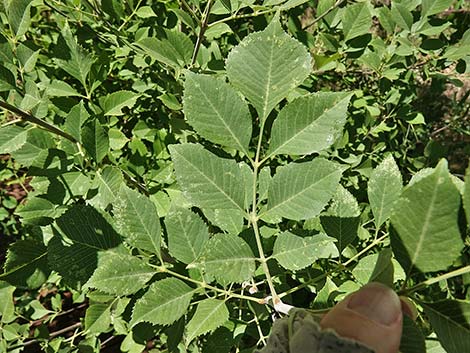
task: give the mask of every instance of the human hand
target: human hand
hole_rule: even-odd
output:
[[[357,291],[349,295],[325,315],[321,321],[322,328],[330,328],[334,330],[341,336],[353,339],[360,342],[374,350],[377,353],[398,353],[402,331],[403,312],[407,313],[409,316],[413,316],[409,307],[401,302],[397,294],[389,288],[379,283],[370,283]]]

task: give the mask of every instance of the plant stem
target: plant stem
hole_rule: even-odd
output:
[[[275,290],[271,276],[262,244],[258,225],[258,221],[257,208],[258,204],[257,195],[257,180],[259,171],[260,163],[260,156],[261,152],[262,140],[265,124],[266,119],[262,119],[263,121],[261,124],[256,152],[255,159],[253,163],[253,180],[252,191],[253,195],[252,202],[252,210],[251,214],[250,221],[253,227],[256,242],[259,254],[259,258],[265,274],[266,278],[271,294],[274,306],[275,305],[281,302],[280,299]]]
[[[305,30],[309,28],[321,20],[338,7],[343,3],[346,1],[344,0],[337,0],[335,4],[334,4],[322,14],[316,18],[309,24],[302,28],[302,30]]]
[[[139,1],[131,14],[125,19],[123,23],[119,26],[118,31],[121,31],[124,27],[135,15],[141,4],[143,0],[139,0]]]
[[[302,289],[311,284],[319,281],[331,274],[344,269],[348,265],[375,246],[382,242],[388,235],[388,233],[375,240],[370,244],[359,252],[354,256],[344,263],[327,272],[324,273],[308,281],[290,289],[278,295],[281,298]]]
[[[191,61],[191,67],[195,64],[200,47],[205,33],[208,28],[208,22],[210,10],[213,4],[212,0],[208,0],[206,7],[202,16],[199,34],[197,38],[196,42]]]
[[[0,101],[0,107],[17,115],[21,118],[22,121],[26,121],[35,124],[48,131],[65,138],[70,141],[74,143],[78,142],[74,137],[53,125],[32,115],[9,104],[3,101]]]
[[[408,295],[428,286],[447,279],[462,275],[468,273],[470,273],[470,266],[466,266],[464,267],[439,276],[428,279],[424,281],[409,288],[407,288],[403,289],[398,292],[399,295],[404,295],[408,296]]]
[[[208,24],[208,27],[211,27],[221,23],[224,23],[233,20],[241,19],[260,16],[261,15],[272,13],[277,11],[281,8],[279,7],[275,7],[270,9],[264,10],[256,11],[252,13],[238,15],[236,14],[230,16],[217,21],[211,22],[213,23]]]
[[[169,269],[163,266],[159,266],[151,265],[158,271],[162,273],[166,273],[183,280],[197,285],[202,288],[208,289],[216,292],[221,293],[229,297],[237,298],[242,299],[253,301],[259,304],[264,304],[264,298],[258,298],[234,293],[230,291],[218,288],[210,285],[204,282],[196,280],[180,274]]]

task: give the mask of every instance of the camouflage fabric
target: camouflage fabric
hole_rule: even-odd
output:
[[[305,310],[298,309],[294,309],[290,311],[289,315],[281,319],[275,321],[266,346],[261,350],[256,353],[375,353],[371,349],[353,340],[340,337],[332,330],[322,330],[311,314]]]

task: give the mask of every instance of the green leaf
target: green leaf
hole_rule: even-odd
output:
[[[243,230],[244,222],[244,214],[240,210],[232,209],[204,209],[203,211],[208,220],[214,225],[222,229],[223,231],[234,234],[239,234]]]
[[[403,326],[399,352],[404,353],[426,353],[425,339],[423,334],[417,325],[412,319],[405,315],[403,315]]]
[[[311,71],[311,58],[306,48],[296,40],[292,38],[282,30],[277,15],[264,31],[251,34],[244,38],[240,44],[231,50],[226,62],[227,74],[232,85],[241,92],[255,107],[262,122],[264,122],[274,107],[287,96],[290,91],[302,83]]]
[[[165,219],[165,224],[168,236],[168,248],[171,255],[178,260],[184,263],[189,264],[199,257],[199,256],[204,249],[209,238],[208,227],[200,217],[191,211],[183,208],[179,208],[169,214]]]
[[[46,91],[49,96],[56,97],[64,97],[77,96],[81,96],[81,94],[77,92],[74,88],[67,83],[63,81],[57,80],[52,80],[52,81],[47,87]]]
[[[5,127],[0,128],[0,154],[8,154],[19,149],[26,143],[27,139],[28,129],[25,129],[18,126],[10,125]]]
[[[251,278],[256,268],[255,258],[251,249],[247,243],[240,237],[230,234],[217,234],[210,239],[206,244],[206,251],[194,262],[188,266],[189,268],[198,267],[203,268],[209,277],[215,277],[218,282],[223,283],[235,282],[240,283]]]
[[[272,128],[270,145],[268,153],[271,157],[278,154],[294,154],[298,155],[309,154],[322,151],[332,145],[342,132],[344,124],[346,120],[347,107],[351,97],[348,93],[319,92],[311,95],[299,98],[287,105],[283,108],[274,122]]]
[[[95,183],[98,188],[98,192],[96,196],[91,200],[91,204],[96,207],[100,209],[106,209],[108,205],[115,202],[123,184],[124,184],[124,180],[121,172],[118,168],[107,165],[103,170],[96,173]]]
[[[113,211],[115,216],[115,220],[120,232],[124,236],[124,240],[130,245],[137,248],[149,251],[154,254],[160,255],[161,230],[159,218],[155,204],[147,197],[134,190],[124,186],[119,193],[116,200],[113,204]]]
[[[25,34],[30,26],[31,16],[30,11],[32,0],[12,0],[8,2],[7,12],[8,24],[10,25],[17,38]]]
[[[64,126],[65,131],[72,135],[77,141],[81,142],[81,129],[84,123],[90,116],[84,105],[83,101],[73,107],[70,111],[66,118]]]
[[[87,78],[90,72],[93,63],[93,59],[89,53],[78,44],[67,23],[62,29],[61,34],[68,48],[68,52],[59,53],[64,56],[55,59],[56,63],[65,71],[78,80],[79,80],[83,87],[87,88]]]
[[[99,334],[107,331],[111,323],[111,313],[110,311],[111,305],[107,304],[91,304],[87,310],[85,316],[85,331],[86,331],[92,334]]]
[[[114,92],[110,94],[105,97],[102,106],[105,115],[116,116],[120,116],[125,114],[122,109],[126,107],[132,109],[140,95],[136,93],[131,91],[122,90],[120,91]]]
[[[4,266],[4,273],[0,274],[0,280],[3,280],[17,287],[35,289],[42,285],[46,280],[50,271],[47,264],[47,248],[41,243],[35,240],[30,239],[28,240],[18,240],[9,247]]]
[[[122,242],[120,237],[105,218],[92,207],[76,204],[59,218],[56,222],[57,227],[53,227],[53,237],[48,244],[48,260],[50,267],[62,275],[67,282],[73,284],[77,282],[83,284],[89,279],[97,267],[99,254],[103,251],[115,248]]]
[[[421,16],[422,18],[440,13],[446,10],[453,4],[453,0],[422,0],[421,12]]]
[[[28,130],[26,143],[22,145],[19,149],[11,152],[12,157],[19,163],[25,166],[31,166],[39,157],[43,153],[48,153],[47,149],[53,147],[55,144],[52,138],[50,133],[42,129],[34,127],[29,129]]]
[[[162,63],[177,69],[183,68],[191,63],[192,55],[194,49],[194,45],[188,36],[181,32],[177,31],[165,30],[165,38],[160,39],[151,37],[146,37],[135,43],[144,50],[144,52],[154,59]]]
[[[86,287],[97,289],[105,293],[112,294],[119,296],[125,296],[138,292],[153,276],[156,272],[139,258],[131,255],[117,253],[113,251],[108,251],[100,254],[97,268],[86,284]]]
[[[186,77],[184,94],[184,109],[185,115],[190,125],[193,126],[198,134],[212,142],[237,149],[247,154],[252,132],[252,127],[251,116],[247,105],[238,94],[231,86],[220,79],[205,75],[197,75],[188,71],[185,76]]]
[[[407,9],[404,5],[397,3],[393,2],[391,12],[393,19],[397,25],[406,30],[410,31],[413,23],[413,17],[411,11]]]
[[[428,316],[440,342],[444,348],[449,353],[460,353],[470,351],[470,303],[465,301],[453,300],[446,300],[441,302],[429,303],[421,303],[426,314]]]
[[[14,301],[13,294],[16,288],[12,286],[6,282],[0,280],[0,317],[1,315],[0,323],[10,323],[16,319],[15,310],[15,305]]]
[[[187,325],[187,346],[195,338],[206,333],[213,331],[226,322],[229,318],[229,312],[224,300],[210,299],[206,299],[199,303],[195,313]]]
[[[169,146],[170,153],[173,161],[178,182],[188,198],[198,207],[212,209],[240,209],[243,213],[245,197],[244,187],[240,182],[243,178],[240,168],[234,160],[223,159],[218,157],[206,150],[199,144],[188,144],[174,145]]]
[[[301,163],[293,163],[279,168],[270,185],[268,193],[268,207],[267,214],[276,215],[290,219],[299,220],[312,218],[319,214],[326,205],[336,191],[342,172],[341,167],[335,163],[321,158],[317,158],[312,161]]]
[[[83,126],[81,133],[81,139],[83,146],[87,152],[97,163],[101,162],[103,158],[107,155],[109,148],[109,139],[107,133],[100,123],[100,122],[96,119]]]
[[[132,328],[140,322],[147,322],[160,325],[170,325],[181,317],[186,313],[195,290],[180,280],[173,278],[167,278],[152,284],[147,292],[141,298],[137,300],[133,310],[131,324]]]
[[[379,282],[391,287],[394,282],[394,268],[392,260],[392,254],[391,249],[387,248],[377,253],[363,257],[352,271],[353,274],[360,284],[364,285],[370,282]]]
[[[468,167],[466,171],[464,189],[462,199],[463,197],[463,205],[466,216],[467,222],[467,226],[470,227],[470,167]]]
[[[282,232],[277,238],[275,242],[272,256],[277,260],[282,267],[292,271],[298,271],[312,264],[319,258],[338,257],[338,252],[334,244],[335,239],[321,233],[313,236],[308,236],[304,237],[298,236],[289,232]]]
[[[44,226],[51,223],[57,214],[56,206],[49,201],[41,197],[33,197],[28,199],[27,203],[22,206],[20,206],[16,213],[19,217],[21,217],[24,224],[28,224],[39,225]]]
[[[374,221],[376,228],[380,228],[383,223],[389,218],[392,212],[392,209],[399,198],[401,194],[403,186],[402,177],[397,165],[393,157],[389,156],[382,161],[373,171],[369,181],[367,191],[371,209],[374,216]]]
[[[372,24],[372,16],[369,9],[369,4],[366,2],[362,2],[347,6],[344,11],[343,16],[343,32],[345,37],[345,41],[355,38],[364,34],[368,33],[370,28]]]
[[[340,252],[356,238],[359,224],[360,222],[360,212],[358,204],[355,198],[350,192],[340,185],[332,199],[332,203],[326,214],[320,217],[321,223],[327,235],[334,237],[339,241],[336,244]]]
[[[395,205],[391,220],[393,226],[398,233],[398,237],[392,236],[392,246],[396,257],[407,272],[414,265],[422,272],[429,272],[443,270],[450,266],[459,255],[463,247],[458,226],[458,211],[460,207],[460,195],[451,178],[447,168],[447,162],[443,159],[431,174],[426,175],[405,188],[399,200]]]

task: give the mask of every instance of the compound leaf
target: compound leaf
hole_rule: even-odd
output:
[[[286,166],[280,167],[273,178],[268,191],[268,207],[267,214],[276,215],[290,219],[297,220],[312,218],[319,214],[326,205],[336,191],[342,172],[341,167],[335,163],[321,158],[317,158],[312,161],[301,163],[292,163]]]
[[[298,155],[309,154],[321,151],[331,146],[341,133],[346,119],[347,107],[352,94],[344,93],[322,92],[303,97],[297,99],[283,108],[274,122],[272,128],[270,145],[268,153],[271,157],[278,154],[294,154]]]
[[[247,154],[249,144],[251,139],[252,125],[250,113],[247,104],[231,86],[223,81],[207,75],[199,75],[188,72],[186,76],[184,95],[184,109],[185,115],[190,125],[194,127],[198,134],[212,142],[237,149]]]
[[[449,353],[455,353],[466,352],[470,350],[470,303],[465,301],[455,300],[446,300],[441,302],[429,303],[421,303],[426,314],[428,316],[440,342],[444,348]]]
[[[229,312],[224,300],[210,299],[206,299],[198,304],[196,311],[194,315],[189,322],[187,326],[187,343],[189,343],[195,338],[206,333],[214,330],[225,323],[229,318]]]
[[[84,105],[83,100],[81,102],[73,107],[70,111],[66,118],[64,126],[65,131],[71,134],[77,141],[81,142],[81,129],[84,123],[90,116]]]
[[[173,145],[169,147],[174,165],[177,179],[183,191],[193,204],[202,208],[215,209],[238,209],[243,211],[245,196],[242,173],[236,162],[232,160],[220,158],[205,149],[200,145],[185,143],[187,144]]]
[[[447,161],[442,160],[433,172],[422,177],[405,188],[399,200],[395,205],[391,221],[399,236],[392,236],[392,246],[396,257],[400,262],[405,270],[409,270],[412,266],[416,266],[421,272],[429,272],[443,270],[450,266],[459,255],[463,247],[458,225],[458,211],[460,207],[460,195],[451,178],[447,168]]]
[[[403,187],[402,177],[397,165],[393,157],[389,156],[382,161],[373,171],[368,184],[368,196],[373,215],[376,228],[379,228],[390,216],[393,207],[399,198]]]
[[[200,217],[191,211],[187,209],[178,208],[167,216],[165,219],[165,224],[168,237],[168,248],[171,255],[178,260],[184,263],[188,264],[197,259],[205,247],[209,237],[208,227]]]
[[[166,278],[152,284],[149,289],[141,298],[136,301],[132,315],[131,326],[134,326],[140,322],[147,322],[160,325],[170,325],[181,317],[186,313],[195,290],[180,280],[175,278]]]
[[[302,237],[288,232],[282,232],[277,238],[275,242],[272,256],[285,268],[292,271],[296,271],[304,268],[310,265],[320,258],[334,257],[338,256],[338,252],[334,244],[335,239],[321,233],[313,236]]]
[[[208,241],[206,247],[207,250],[194,262],[188,267],[196,267],[203,268],[209,277],[215,277],[217,281],[224,283],[235,282],[240,283],[251,278],[256,268],[255,258],[251,249],[247,243],[240,237],[232,234],[217,234]]]
[[[134,293],[141,289],[152,277],[156,272],[139,258],[131,255],[117,253],[113,251],[107,251],[100,254],[97,268],[86,284],[87,287],[97,289],[105,293],[121,296],[129,295]]]
[[[114,204],[114,212],[116,224],[127,243],[132,246],[141,249],[149,251],[154,254],[160,255],[161,230],[159,218],[155,204],[147,197],[134,190],[127,187],[123,186],[120,191]]]
[[[240,44],[229,53],[226,63],[227,74],[232,85],[242,93],[255,107],[261,120],[264,121],[277,104],[287,96],[290,91],[302,83],[309,74],[311,69],[311,58],[306,48],[299,42],[283,31],[277,15],[268,26],[264,31],[251,34],[244,38]]]
[[[114,203],[124,182],[123,178],[122,173],[118,168],[108,165],[103,170],[96,172],[96,177],[94,181],[95,187],[98,187],[98,192],[95,197],[91,200],[91,204],[95,206],[100,209],[105,209],[110,203]]]

